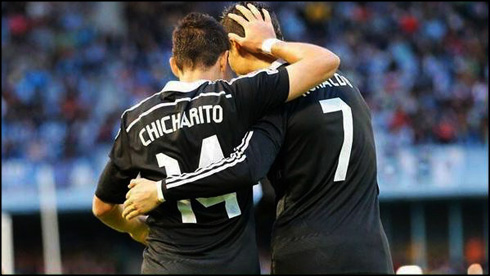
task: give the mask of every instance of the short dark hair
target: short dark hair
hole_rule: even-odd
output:
[[[280,27],[276,14],[269,8],[269,6],[262,2],[244,1],[238,2],[240,3],[230,5],[223,11],[220,22],[228,33],[234,33],[242,37],[245,37],[245,32],[242,26],[232,19],[227,16],[230,13],[238,14],[239,15],[243,15],[236,7],[237,4],[247,7],[247,4],[251,4],[255,6],[260,12],[263,17],[264,15],[261,9],[264,9],[268,11],[271,17],[272,22],[275,32],[277,38],[283,40],[284,38],[282,33]]]
[[[173,44],[172,53],[175,59],[177,65],[181,70],[185,67],[192,70],[199,66],[206,68],[210,67],[216,63],[220,55],[230,48],[230,43],[226,32],[222,25],[215,19],[209,15],[201,13],[192,12],[180,20],[173,32],[172,39]]]

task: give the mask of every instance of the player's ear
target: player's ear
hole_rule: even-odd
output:
[[[235,41],[231,41],[230,39],[231,46],[229,52],[229,56],[233,57],[234,59],[246,57],[247,53],[246,50],[237,43]]]
[[[220,69],[221,72],[225,72],[227,69],[227,65],[228,61],[229,51],[227,50],[221,55],[219,59]]]
[[[245,57],[250,54],[247,50],[246,50],[237,43],[236,42],[232,42],[234,45],[231,46],[234,47],[235,53],[235,55],[243,57]]]
[[[238,52],[241,47],[236,41],[234,41],[230,40],[230,51],[231,53]]]
[[[172,56],[171,58],[170,56],[169,62],[171,69],[171,70],[174,75],[175,76],[180,79],[181,72],[180,71],[180,70],[177,65],[176,62],[175,58]]]

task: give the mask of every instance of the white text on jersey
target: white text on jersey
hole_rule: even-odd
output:
[[[145,147],[152,143],[152,142],[166,134],[170,134],[181,128],[188,127],[192,127],[196,125],[208,123],[213,123],[217,124],[223,122],[223,108],[219,105],[203,105],[201,106],[191,108],[185,112],[165,116],[148,124],[139,131],[139,137],[142,143]]]
[[[308,91],[312,92],[315,91],[315,90],[320,88],[324,88],[327,86],[331,87],[336,86],[350,86],[351,88],[353,87],[352,85],[347,78],[337,73],[335,73],[332,77],[328,79],[324,82],[313,88]]]

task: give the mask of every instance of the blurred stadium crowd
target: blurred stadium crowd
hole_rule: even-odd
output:
[[[48,162],[55,165],[58,188],[77,184],[78,176],[91,173],[95,182],[107,158],[107,154],[118,129],[120,116],[124,110],[161,89],[167,81],[173,79],[168,63],[171,52],[171,35],[175,22],[190,11],[206,12],[218,18],[222,9],[232,2],[164,2],[160,3],[132,2],[85,2],[2,2],[2,164],[7,161],[37,164]],[[483,2],[375,3],[270,2],[271,6],[278,16],[286,40],[306,41],[325,46],[340,56],[342,60],[341,69],[358,85],[372,111],[379,154],[383,154],[383,148],[430,144],[488,144],[488,4]],[[19,181],[15,185],[31,185],[33,180]],[[94,182],[80,184],[95,186]],[[74,162],[85,166],[73,166]]]
[[[76,157],[89,157],[97,145],[112,142],[118,127],[119,117],[123,110],[149,95],[160,91],[166,81],[173,78],[169,70],[168,58],[171,54],[171,34],[175,21],[191,10],[206,11],[216,16],[225,4],[187,3],[177,4],[159,3],[93,3],[3,2],[2,7],[2,159],[21,158],[33,161],[48,160],[55,162]],[[285,2],[273,4],[282,26],[286,39],[307,41],[326,46],[343,58],[341,67],[359,86],[372,110],[376,126],[403,143],[479,143],[487,139],[488,125],[487,105],[488,101],[488,43],[487,4],[483,3],[362,3],[303,3]]]

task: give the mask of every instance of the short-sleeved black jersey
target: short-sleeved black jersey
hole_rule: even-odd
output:
[[[328,80],[307,92],[304,96],[287,104],[284,111],[283,124],[286,130],[282,147],[268,176],[276,191],[277,205],[277,215],[273,230],[273,268],[275,273],[284,273],[291,269],[287,256],[300,255],[309,250],[317,249],[331,253],[331,258],[337,260],[325,269],[314,272],[369,272],[392,273],[391,257],[379,213],[375,143],[372,128],[370,111],[359,91],[340,71]],[[297,237],[310,237],[316,242],[302,243]],[[317,258],[320,269],[322,258]],[[322,246],[320,240],[324,241]]]
[[[114,203],[123,203],[128,189],[129,180],[138,176],[155,180],[196,170],[231,154],[252,124],[270,109],[285,102],[289,92],[289,81],[286,69],[262,70],[228,81],[198,81],[190,83],[170,81],[161,92],[153,95],[123,113],[120,128],[110,155],[110,161],[103,172],[95,194],[103,201]],[[208,198],[168,200],[149,213],[147,221],[150,227],[148,252],[154,257],[176,254],[182,259],[189,258],[215,258],[209,264],[217,264],[224,258],[231,259],[238,254],[257,256],[253,223],[252,208],[252,186],[230,193]],[[207,270],[204,264],[201,272],[240,272],[231,262],[228,268],[214,265],[214,270]],[[242,272],[254,272],[255,266]]]
[[[365,213],[366,204],[374,204],[378,193],[377,186],[375,145],[369,109],[358,89],[340,72],[336,72],[334,76],[296,100],[286,104],[283,125],[286,130],[283,145],[274,165],[268,176],[275,188],[278,204],[276,228],[280,228],[297,220],[307,220],[315,223],[309,227],[309,231],[332,231],[350,219],[353,211]],[[357,216],[352,216],[353,224],[363,223],[361,219]],[[325,223],[317,219],[322,217],[329,218]]]
[[[171,198],[179,198],[184,194],[198,196],[205,188],[210,196],[212,191],[230,191],[234,188],[249,185],[264,175],[264,168],[268,169],[276,156],[276,160],[268,176],[276,191],[277,215],[273,230],[272,241],[273,273],[363,273],[393,273],[390,252],[379,214],[377,175],[375,145],[369,109],[358,89],[339,71],[331,78],[309,91],[305,95],[277,109],[261,119],[260,123],[254,126],[254,134],[248,148],[235,153],[244,157],[242,162],[220,172],[207,177],[202,177],[187,185],[175,186],[183,181],[178,177],[171,177],[166,180],[164,194]]]

